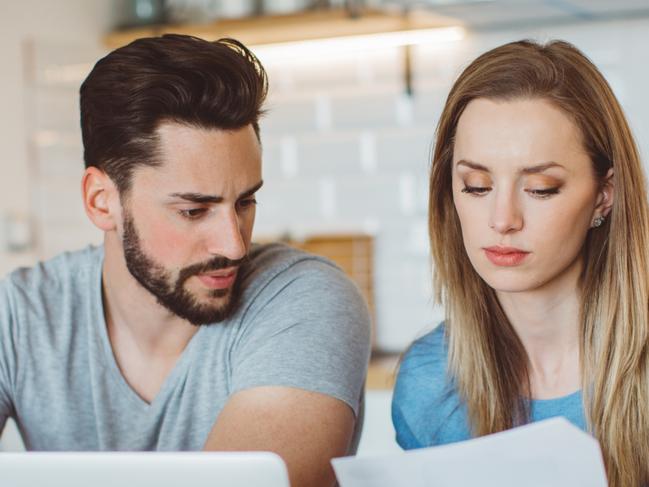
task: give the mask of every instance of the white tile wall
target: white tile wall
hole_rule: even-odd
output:
[[[472,34],[463,41],[451,44],[413,48],[412,54],[414,97],[405,96],[402,77],[403,52],[396,49],[347,54],[338,58],[288,59],[267,64],[271,83],[267,114],[262,123],[265,187],[261,190],[255,235],[259,238],[288,234],[299,237],[313,233],[366,231],[376,237],[375,275],[378,345],[386,350],[403,350],[413,338],[442,318],[442,310],[432,304],[426,223],[428,166],[435,126],[451,83],[464,66],[479,53],[510,40],[532,37],[542,40],[560,37],[573,42],[600,64],[623,103],[643,153],[648,155],[649,141],[649,54],[649,22],[645,20],[566,25],[554,28]],[[32,188],[40,258],[102,239],[87,221],[81,207],[78,185],[81,172],[81,148],[78,142],[76,87],[64,85],[52,88],[41,75],[33,88],[33,129],[30,137],[38,136],[33,149],[36,163]],[[55,46],[48,46],[35,53],[40,67],[46,69],[47,59],[70,59],[70,54],[56,54]],[[0,254],[0,271],[21,259],[3,260]],[[87,57],[81,56],[74,62],[88,62]]]
[[[280,104],[269,101],[267,106],[268,112],[264,120],[264,133],[276,135],[274,134],[294,133],[311,132],[316,130],[316,110],[315,101],[311,99],[301,100],[298,99],[285,102]]]
[[[79,107],[78,92],[76,89],[63,88],[58,89],[42,90],[35,91],[34,96],[31,101],[33,105],[34,118],[33,123],[34,130],[38,131],[42,129],[59,132],[64,132],[69,130],[79,124],[78,105]]]
[[[402,350],[415,337],[443,318],[443,311],[432,302],[426,223],[428,166],[435,126],[452,81],[468,62],[481,52],[508,41],[531,37],[543,40],[562,38],[573,42],[599,63],[626,109],[641,146],[647,146],[649,119],[648,95],[640,86],[649,80],[649,71],[640,67],[649,60],[641,47],[649,42],[648,21],[642,20],[613,23],[584,24],[531,31],[512,31],[471,35],[465,41],[444,47],[420,47],[413,50],[415,96],[405,97],[400,77],[403,62],[398,51],[390,50],[382,57],[374,53],[359,63],[358,55],[349,55],[338,61],[318,62],[311,60],[300,63],[294,60],[268,66],[271,77],[281,76],[281,85],[291,89],[271,93],[271,104],[294,103],[307,106],[310,97],[314,112],[322,99],[330,100],[331,124],[323,127],[316,121],[300,120],[298,128],[289,121],[278,122],[287,113],[282,109],[261,126],[273,137],[295,136],[297,141],[291,156],[294,177],[283,181],[277,193],[269,184],[261,200],[267,207],[259,216],[266,221],[259,230],[273,230],[273,220],[283,232],[317,231],[331,227],[332,220],[346,229],[370,230],[376,236],[376,296],[378,344],[385,349]],[[306,197],[310,187],[314,198],[288,218],[270,208],[279,209],[278,200],[288,201],[293,190]],[[336,194],[336,203],[327,215],[315,201],[321,198],[322,178],[330,175],[328,190]]]

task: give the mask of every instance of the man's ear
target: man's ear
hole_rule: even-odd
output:
[[[613,168],[609,169],[599,190],[595,211],[596,216],[601,216],[605,218],[609,215],[613,205],[614,189],[614,173]]]
[[[89,218],[95,226],[104,231],[110,231],[116,229],[117,222],[120,221],[119,211],[121,207],[118,190],[114,183],[106,173],[95,167],[88,167],[83,174],[81,187],[84,207],[85,211]]]

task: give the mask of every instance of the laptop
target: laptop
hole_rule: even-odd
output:
[[[209,487],[290,487],[286,466],[280,457],[275,454],[266,452],[126,452],[30,452],[26,453],[0,453],[0,486],[7,487]]]

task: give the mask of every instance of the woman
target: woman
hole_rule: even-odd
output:
[[[462,73],[451,90],[438,126],[430,183],[429,224],[437,299],[446,306],[446,322],[411,346],[401,365],[393,402],[393,418],[400,446],[409,449],[458,441],[550,417],[562,416],[595,435],[601,444],[611,487],[649,485],[649,224],[645,183],[637,149],[620,106],[598,69],[574,46],[557,40],[544,46],[528,40],[502,46],[480,56]]]

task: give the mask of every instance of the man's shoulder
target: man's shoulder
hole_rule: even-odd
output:
[[[329,319],[339,324],[335,326],[358,329],[358,333],[365,333],[364,329],[369,321],[367,307],[361,292],[353,281],[331,261],[323,257],[292,248],[284,244],[270,244],[255,247],[250,253],[250,259],[243,274],[242,285],[243,305],[240,312],[249,326],[254,317],[263,317],[264,323],[255,325],[259,331],[275,326],[277,320],[286,321],[287,316],[294,320],[299,319],[305,323],[321,324]],[[350,320],[355,322],[352,326],[348,324]]]
[[[370,317],[362,295],[354,283],[332,261],[280,244],[254,246],[244,272],[242,305],[231,321],[232,347],[228,354],[233,375],[232,388],[233,392],[262,386],[284,386],[321,393],[344,401],[358,414],[370,347]]]
[[[92,285],[94,281],[99,285],[101,276],[102,248],[89,247],[81,251],[65,253],[32,266],[17,269],[0,281],[0,340],[16,354],[21,350],[37,350],[43,364],[53,357],[65,356],[70,349],[64,345],[78,327],[79,319],[87,316],[88,304],[93,299],[100,299],[97,287]]]
[[[278,243],[258,244],[254,244],[249,255],[249,266],[251,271],[264,271],[269,270],[272,272],[278,273],[290,268],[299,263],[306,263],[315,267],[320,267],[324,266],[329,268],[338,269],[336,265],[330,260],[324,257],[309,253],[286,244],[277,242]]]
[[[324,257],[305,252],[282,243],[270,243],[272,244],[254,245],[250,252],[248,261],[245,266],[242,278],[245,287],[256,294],[263,289],[270,287],[282,286],[292,283],[292,288],[304,285],[308,287],[312,284],[321,281],[343,284],[351,281],[332,261]]]
[[[48,260],[38,262],[33,267],[22,267],[13,271],[0,281],[0,287],[4,288],[4,292],[10,294],[16,294],[24,297],[34,295],[41,299],[45,296],[52,296],[59,300],[63,298],[62,292],[71,290],[77,292],[81,291],[74,288],[88,282],[88,280],[101,265],[103,258],[103,246],[89,246],[81,250],[62,253]],[[88,291],[87,287],[83,286],[83,291]]]

